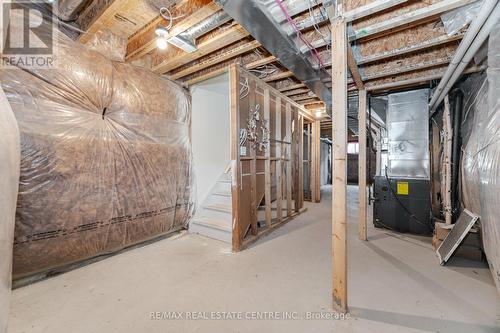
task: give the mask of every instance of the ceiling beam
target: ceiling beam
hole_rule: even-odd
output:
[[[280,92],[283,92],[300,88],[306,87],[306,85],[302,83],[298,83],[300,84],[295,84],[279,89]]]
[[[200,43],[197,50],[191,53],[181,52],[174,56],[167,55],[161,58],[160,59],[159,63],[153,66],[153,71],[160,74],[168,72],[176,68],[208,54],[223,48],[248,36],[249,34],[245,29],[238,25],[234,25],[209,39]]]
[[[378,37],[408,28],[414,24],[420,23],[436,17],[441,14],[450,10],[475,2],[476,0],[443,0],[443,1],[416,10],[405,14],[399,15],[391,19],[387,20],[356,30],[350,38],[351,41],[361,39],[365,40],[370,38],[374,38]]]
[[[398,48],[393,50],[372,55],[362,58],[357,61],[358,65],[365,65],[371,63],[396,57],[409,54],[428,49],[446,44],[455,41],[457,41],[463,38],[464,34],[457,34],[459,35],[449,36],[445,35],[419,43],[404,47]]]
[[[389,71],[381,72],[374,74],[365,76],[364,79],[366,81],[378,79],[412,72],[415,72],[431,68],[447,65],[451,61],[451,57],[441,58],[441,59],[424,62],[414,65],[406,67],[394,69]]]
[[[189,67],[173,74],[169,77],[173,80],[176,80],[183,77],[196,72],[218,64],[222,62],[235,57],[252,50],[260,46],[259,42],[255,40],[233,48],[232,48],[217,56]]]
[[[275,81],[294,76],[294,73],[290,71],[286,71],[284,72],[270,76],[264,79],[264,82],[270,82]]]
[[[270,57],[263,58],[249,63],[244,67],[248,70],[249,70],[272,63],[278,60],[277,59],[277,58],[273,56],[268,56]]]
[[[82,43],[88,42],[93,35],[100,30],[107,28],[114,33],[123,37],[128,37],[137,31],[142,26],[154,18],[156,14],[143,0],[97,0],[92,2],[89,6],[85,8],[76,21],[81,30],[87,31],[80,35],[78,39]]]

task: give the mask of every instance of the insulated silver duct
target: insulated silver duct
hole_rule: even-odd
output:
[[[197,50],[196,41],[197,38],[211,31],[225,23],[231,20],[231,17],[223,11],[219,11],[202,21],[196,24],[180,34],[172,37],[168,39],[168,42],[176,46],[189,53]]]
[[[76,19],[78,15],[83,9],[91,0],[58,0],[57,3],[57,13],[55,13],[58,18],[63,21],[72,21]]]

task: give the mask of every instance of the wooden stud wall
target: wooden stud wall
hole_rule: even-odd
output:
[[[233,208],[233,228],[233,250],[238,251],[244,248],[264,234],[278,227],[303,211],[303,201],[302,132],[304,117],[308,115],[307,111],[275,89],[237,65],[233,65],[230,70],[231,84],[231,132],[232,148],[231,153],[232,165],[237,167],[233,171]],[[257,149],[248,141],[240,148],[240,129],[246,128],[249,115],[258,107],[260,115],[267,123],[270,130],[270,142],[267,148],[263,150]],[[263,137],[259,127],[257,133],[258,141]]]

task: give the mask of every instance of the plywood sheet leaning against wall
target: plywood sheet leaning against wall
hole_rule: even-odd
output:
[[[232,151],[233,181],[232,185],[233,209],[233,251],[239,251],[260,237],[285,223],[298,214],[303,211],[303,178],[302,149],[303,139],[302,130],[304,118],[313,119],[308,112],[290,99],[255,76],[234,64],[230,68],[231,83],[232,141]]]

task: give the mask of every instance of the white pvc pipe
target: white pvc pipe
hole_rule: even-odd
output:
[[[480,11],[469,27],[463,39],[455,53],[452,60],[434,93],[429,105],[431,112],[435,109],[443,99],[446,94],[444,91],[449,84],[451,77],[455,76],[454,73],[472,44],[476,38],[479,32],[497,4],[498,4],[498,0],[485,0]]]

